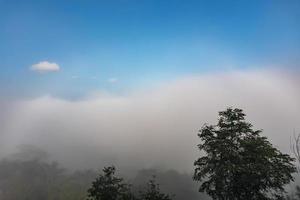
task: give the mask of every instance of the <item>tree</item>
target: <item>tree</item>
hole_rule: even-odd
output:
[[[141,200],[171,200],[171,197],[168,195],[161,192],[160,189],[159,184],[156,184],[155,177],[154,175],[153,178],[149,180],[146,190],[141,192],[140,197]]]
[[[11,200],[84,200],[86,197],[88,187],[96,175],[94,171],[89,170],[85,171],[71,172],[63,168],[57,163],[44,158],[47,153],[36,147],[28,145],[22,145],[18,152],[0,160],[0,199]]]
[[[235,109],[229,108],[225,111],[219,112],[219,119],[217,125],[209,125],[205,124],[199,132],[198,136],[203,141],[198,146],[200,151],[206,153],[194,162],[195,169],[194,174],[194,180],[199,181],[203,181],[198,191],[206,193],[216,200],[257,200],[282,199],[285,192],[284,185],[293,180],[292,174],[297,170],[292,162],[295,160],[288,155],[282,153],[269,142],[266,137],[261,136],[261,130],[253,130],[251,124],[245,121],[245,115],[241,109]]]
[[[9,160],[8,159],[0,161],[0,188],[1,192],[0,199],[4,199],[11,200],[9,199],[20,200],[38,200],[42,199],[47,200],[59,199],[59,195],[61,179],[64,177],[64,169],[60,168],[56,163],[48,163],[37,160],[19,161],[21,160]]]
[[[132,194],[130,189],[130,185],[124,182],[123,178],[116,177],[115,175],[115,171],[116,171],[114,166],[110,166],[112,167],[105,167],[103,170],[103,174],[100,174],[92,184],[92,187],[88,189],[88,200],[131,200],[135,199],[133,194]]]

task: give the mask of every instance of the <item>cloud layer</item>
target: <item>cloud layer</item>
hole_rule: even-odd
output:
[[[223,110],[229,106],[243,108],[247,116],[247,120],[253,123],[255,129],[264,129],[264,133],[273,143],[284,151],[289,151],[289,142],[294,129],[300,131],[300,81],[298,72],[293,74],[270,71],[236,71],[226,73],[210,74],[188,77],[164,84],[159,87],[133,93],[126,96],[102,95],[95,96],[79,101],[69,101],[48,96],[26,101],[19,102],[11,106],[10,112],[6,112],[5,119],[5,126],[0,127],[1,136],[0,152],[9,152],[19,144],[34,144],[47,150],[59,161],[70,167],[99,167],[113,163],[128,169],[137,169],[151,167],[171,168],[184,171],[189,171],[193,168],[192,163],[199,154],[196,145],[200,142],[197,137],[197,132],[204,123],[216,123],[218,111]]]
[[[57,64],[53,62],[53,63],[46,61],[42,61],[36,64],[32,65],[30,69],[34,71],[41,72],[56,72],[60,70],[60,66]]]

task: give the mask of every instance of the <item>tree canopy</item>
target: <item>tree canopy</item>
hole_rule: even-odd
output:
[[[172,200],[170,196],[161,192],[158,184],[156,184],[155,177],[155,176],[151,179],[150,179],[147,185],[147,187],[145,191],[141,191],[140,198],[142,200]]]
[[[283,198],[285,190],[283,186],[293,180],[292,173],[296,171],[293,162],[295,160],[288,155],[282,153],[269,142],[266,137],[261,136],[261,130],[253,130],[252,125],[245,121],[245,115],[241,109],[236,109],[228,108],[227,110],[219,112],[219,119],[217,125],[209,125],[205,124],[200,130],[198,135],[202,142],[198,145],[201,155],[194,163],[195,168],[194,175],[194,180],[198,181],[202,181],[199,191],[206,193],[216,200],[258,200],[279,199]]]
[[[114,166],[110,166],[112,167],[105,167],[103,170],[103,174],[100,174],[92,184],[92,186],[88,191],[88,200],[133,200],[135,199],[133,194],[132,194],[130,189],[130,185],[124,182],[123,178],[120,178],[114,175],[116,170]]]
[[[114,175],[116,170],[114,166],[110,167],[105,167],[103,170],[103,174],[100,174],[92,184],[91,188],[88,191],[88,200],[173,200],[170,196],[160,191],[159,184],[156,183],[154,178],[149,181],[146,188],[144,190],[140,191],[140,195],[138,196],[131,192],[131,184],[125,183],[123,178],[120,178]]]

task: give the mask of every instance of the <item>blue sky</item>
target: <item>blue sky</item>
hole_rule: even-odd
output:
[[[28,97],[48,94],[58,96],[74,98],[95,91],[107,90],[120,93],[134,88],[154,85],[161,82],[190,75],[231,70],[238,70],[269,67],[297,68],[300,60],[300,1],[283,0],[237,1],[193,1],[161,0],[130,0],[94,1],[90,0],[58,1],[29,1],[0,0],[0,88],[2,96],[13,97]],[[45,61],[58,64],[60,71],[41,73],[30,69],[33,65]]]

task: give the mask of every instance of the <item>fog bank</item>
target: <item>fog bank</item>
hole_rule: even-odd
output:
[[[185,172],[190,172],[193,167],[193,162],[199,154],[196,147],[199,142],[197,132],[204,123],[217,123],[217,112],[225,109],[229,106],[243,108],[247,116],[247,120],[253,123],[255,129],[264,129],[264,134],[277,146],[284,151],[289,151],[290,138],[294,130],[300,132],[300,72],[284,73],[280,71],[237,71],[215,74],[208,74],[186,77],[166,83],[154,88],[136,91],[122,96],[111,95],[107,93],[89,96],[77,101],[72,101],[48,96],[11,103],[3,102],[0,107],[4,111],[0,113],[0,138],[2,155],[13,152],[19,144],[31,144],[43,149],[66,167],[75,168],[98,168],[105,165],[114,164],[121,168],[133,170],[144,168],[151,168],[174,169]]]

